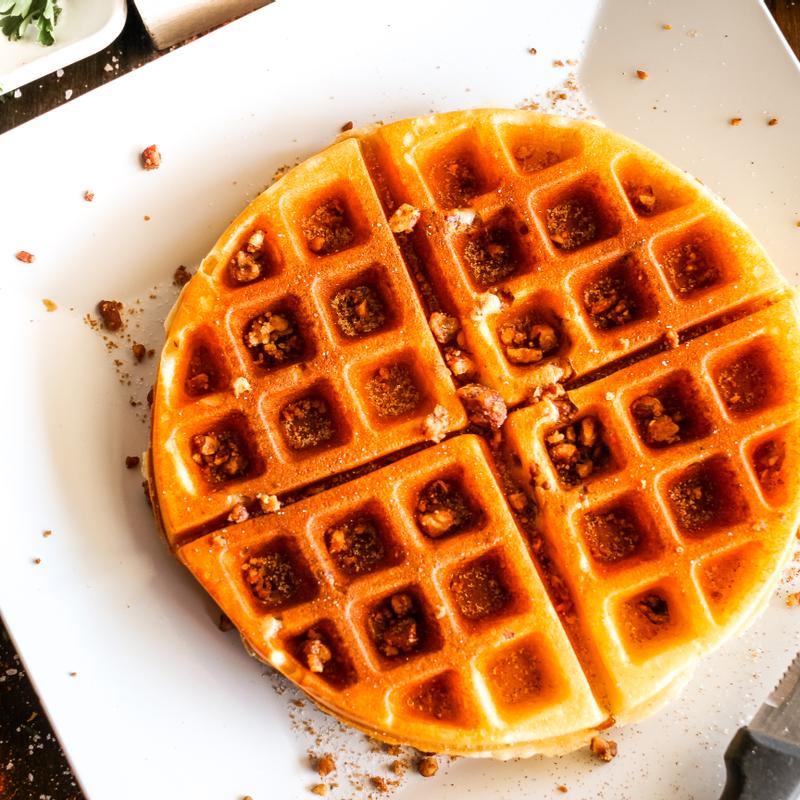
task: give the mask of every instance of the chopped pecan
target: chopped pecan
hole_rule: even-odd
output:
[[[252,233],[243,247],[235,253],[229,264],[229,273],[234,282],[240,284],[250,283],[262,277],[267,266],[266,233],[261,229],[256,229]]]
[[[144,149],[141,154],[141,160],[143,168],[148,171],[157,169],[160,167],[162,158],[160,152],[155,144],[153,144]]]
[[[595,416],[587,416],[575,422],[551,433],[545,439],[547,451],[560,478],[566,485],[574,485],[584,480],[607,464],[610,458],[610,452],[602,436],[602,425]]]
[[[459,320],[457,318],[435,310],[430,316],[429,321],[430,328],[437,342],[444,345],[449,344],[455,337],[461,328]]]
[[[394,212],[388,221],[390,230],[394,233],[410,233],[414,228],[419,220],[422,212],[417,208],[407,203],[402,203]]]
[[[455,378],[460,379],[469,380],[475,377],[476,373],[475,364],[467,353],[459,348],[451,347],[447,347],[444,351],[444,358],[446,364]]]
[[[407,592],[399,592],[394,594],[372,611],[368,619],[369,629],[378,651],[387,658],[393,658],[415,652],[421,646],[421,619],[415,599]]]
[[[497,391],[481,384],[471,383],[458,389],[457,394],[465,406],[469,420],[478,425],[489,427],[494,430],[498,430],[506,420],[507,414],[507,408],[504,400]]]
[[[601,760],[605,762],[610,762],[618,753],[617,743],[600,736],[593,736],[590,742],[590,751]]]
[[[437,479],[428,484],[419,495],[416,506],[416,521],[423,533],[432,538],[437,538],[460,531],[472,525],[476,516],[456,482],[445,479]]]
[[[97,309],[104,327],[108,330],[114,332],[124,328],[124,322],[122,318],[123,305],[121,302],[112,300],[100,300],[97,305]]]
[[[535,314],[529,314],[521,318],[504,324],[499,329],[498,334],[508,359],[511,363],[519,365],[526,365],[540,362],[546,356],[558,349],[560,343],[557,331]]]
[[[321,635],[316,629],[312,628],[307,632],[305,641],[302,646],[302,652],[309,670],[314,673],[324,673],[325,665],[332,660],[332,654],[330,649],[324,642]],[[329,768],[327,764],[323,765],[321,763],[317,766],[320,776],[327,774],[335,769],[335,764]]]
[[[435,443],[441,442],[445,437],[447,433],[449,425],[449,414],[444,406],[437,404],[432,412],[425,417],[422,427],[422,432],[426,439]]]
[[[547,210],[546,217],[546,225],[551,240],[559,249],[570,251],[586,245],[595,240],[598,234],[599,222],[597,215],[593,207],[584,202],[577,200],[567,200]]]

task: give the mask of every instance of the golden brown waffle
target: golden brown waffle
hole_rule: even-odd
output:
[[[474,111],[432,116],[350,133],[263,192],[229,227],[182,294],[170,322],[154,397],[150,492],[160,524],[172,548],[232,620],[253,652],[303,687],[324,709],[380,738],[434,751],[503,757],[572,749],[612,718],[626,722],[648,714],[681,686],[696,660],[750,621],[770,594],[797,530],[800,333],[794,301],[758,243],[706,189],[640,146],[590,123],[516,111]]]

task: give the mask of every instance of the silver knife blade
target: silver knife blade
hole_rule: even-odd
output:
[[[800,744],[800,653],[798,653],[771,694],[755,715],[749,726],[751,730],[756,730],[773,737],[790,741],[796,744]]]

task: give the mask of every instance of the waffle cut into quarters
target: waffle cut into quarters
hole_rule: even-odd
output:
[[[746,626],[765,605],[792,550],[800,515],[800,327],[794,297],[754,238],[706,188],[639,145],[590,123],[520,111],[470,111],[430,116],[348,133],[267,188],[230,226],[185,288],[171,316],[154,394],[148,487],[157,521],[172,549],[237,627],[250,650],[304,689],[323,709],[378,738],[431,752],[508,757],[572,750],[609,725],[641,719],[676,694],[699,659]]]

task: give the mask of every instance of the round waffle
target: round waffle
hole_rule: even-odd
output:
[[[149,488],[156,516],[172,549],[236,625],[250,650],[302,687],[322,708],[377,737],[435,752],[506,757],[572,749],[609,724],[641,718],[677,691],[698,659],[745,626],[764,605],[792,548],[798,521],[800,327],[792,295],[752,235],[702,186],[644,148],[594,124],[522,111],[472,111],[430,116],[351,133],[292,170],[252,202],[225,232],[183,292],[171,317],[154,395]]]

